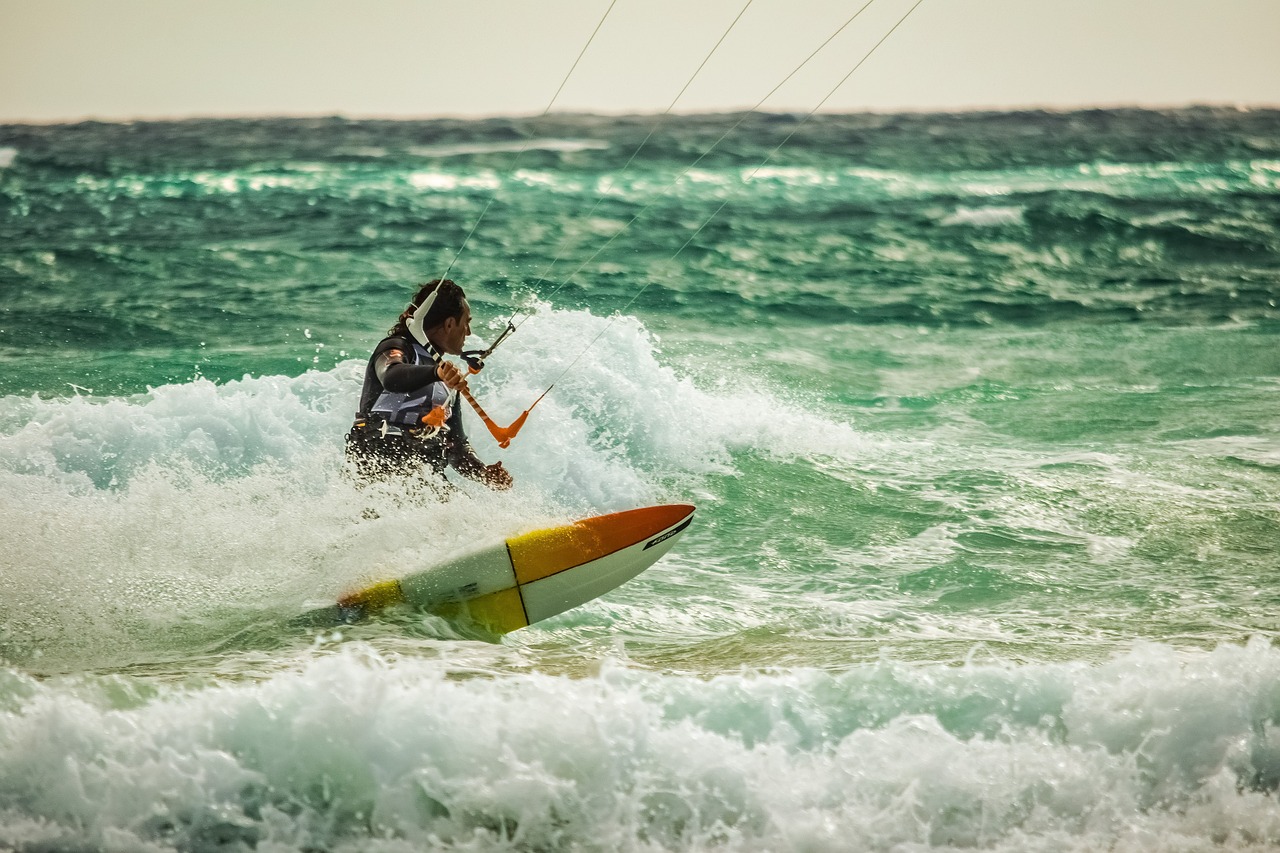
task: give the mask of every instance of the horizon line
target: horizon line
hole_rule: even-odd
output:
[[[105,124],[172,123],[193,121],[298,120],[329,120],[394,122],[514,120],[526,121],[559,117],[628,119],[667,116],[687,117],[735,116],[750,112],[765,115],[782,115],[809,114],[807,109],[753,109],[745,107],[664,112],[635,110],[557,110],[546,113],[497,112],[416,114],[410,113],[364,113],[341,111],[291,112],[254,112],[219,114],[197,112],[164,116],[138,114],[127,116],[106,116],[95,114],[47,118],[16,118],[0,117],[0,126],[50,126],[92,123]],[[1268,103],[1195,101],[1176,103],[1118,102],[1107,103],[998,105],[974,105],[956,108],[943,106],[817,110],[814,115],[842,116],[939,115],[1044,113],[1059,114],[1098,111],[1126,111],[1159,112],[1202,110],[1218,110],[1244,113],[1280,111],[1280,102]]]

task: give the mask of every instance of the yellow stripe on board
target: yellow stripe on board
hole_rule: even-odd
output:
[[[405,597],[400,583],[397,579],[382,582],[358,592],[345,596],[338,601],[339,605],[343,607],[361,607],[367,612],[375,611],[403,602]]]
[[[465,617],[495,634],[505,634],[529,625],[520,591],[516,586],[464,601],[447,603],[432,607],[430,611],[447,620],[455,621]]]
[[[694,511],[694,507],[686,503],[643,508],[585,519],[565,526],[534,531],[506,540],[517,581],[522,585],[595,560],[642,541],[678,523]]]

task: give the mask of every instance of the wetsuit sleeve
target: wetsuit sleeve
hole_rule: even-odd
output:
[[[375,370],[383,386],[386,390],[398,393],[410,392],[438,380],[438,376],[434,365],[416,365],[387,359],[388,353],[383,353],[375,363]]]
[[[410,344],[401,338],[390,338],[383,341],[374,356],[374,369],[376,377],[384,389],[398,393],[411,392],[433,382],[438,381],[435,365],[429,364],[418,365],[407,362]]]

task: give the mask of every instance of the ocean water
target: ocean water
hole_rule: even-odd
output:
[[[794,850],[1199,851],[1280,847],[1280,184],[1280,112],[1188,111],[802,117],[773,115],[396,122],[277,120],[0,126],[0,851]],[[490,414],[505,424],[556,383],[505,452],[465,413],[478,454],[513,471],[515,489],[497,494],[464,482],[449,501],[400,485],[360,492],[342,474],[342,449],[367,355],[416,287],[447,269],[470,293],[477,341],[490,341],[511,316],[519,327],[471,384]],[[676,500],[698,505],[694,524],[663,561],[602,599],[499,640],[424,613],[402,613],[332,632],[289,627],[298,612],[489,538],[595,513]]]

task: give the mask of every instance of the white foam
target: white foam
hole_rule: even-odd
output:
[[[524,141],[447,144],[416,146],[409,149],[410,153],[416,156],[432,158],[437,157],[447,157],[540,150],[561,153],[573,153],[595,150],[606,150],[611,147],[608,142],[601,140],[544,138]]]
[[[1022,224],[1025,209],[1020,206],[995,206],[978,208],[959,207],[953,212],[939,221],[941,226],[965,226],[977,228],[987,228]]]
[[[400,658],[351,643],[266,679],[202,686],[153,686],[140,693],[127,678],[34,681],[0,669],[0,696],[19,713],[0,714],[0,845],[129,849],[201,849],[218,843],[272,849],[463,849],[866,850],[979,849],[999,851],[1220,849],[1265,850],[1280,842],[1280,817],[1268,792],[1280,770],[1280,739],[1275,724],[1280,652],[1260,641],[1186,656],[1148,645],[1101,665],[915,667],[884,661],[831,674],[814,671],[728,674],[709,679],[645,672],[612,662],[592,676],[575,678],[517,671],[474,677],[465,642],[440,658]]]
[[[790,167],[770,166],[741,170],[742,181],[758,180],[763,181],[768,180],[790,185],[803,186],[828,186],[838,183],[839,176],[833,172],[811,167]]]
[[[259,462],[292,463],[314,452],[321,441],[333,447],[333,438],[345,432],[358,388],[358,364],[350,361],[328,373],[310,372],[294,379],[277,376],[245,379],[218,385],[203,379],[155,388],[143,396],[106,398],[79,396],[49,400],[4,398],[0,403],[6,422],[22,425],[13,433],[0,437],[0,470],[23,474],[37,474],[73,487],[87,483],[102,487],[124,483],[137,471],[153,463],[169,464],[180,459],[212,473],[243,473]]]
[[[447,192],[463,187],[476,190],[495,191],[501,187],[501,180],[492,173],[477,174],[469,177],[440,171],[418,170],[407,175],[407,183],[413,188],[419,190],[426,189]]]
[[[782,459],[816,455],[850,455],[873,446],[847,424],[829,422],[742,376],[735,385],[704,389],[696,376],[682,375],[659,360],[659,342],[633,317],[600,318],[584,311],[543,310],[528,318],[483,377],[499,398],[515,403],[508,413],[530,403],[553,381],[556,388],[532,414],[519,447],[513,444],[513,458],[535,462],[527,453],[545,458],[545,448],[564,441],[556,436],[571,435],[570,452],[558,461],[573,466],[575,456],[619,460],[629,469],[660,474],[727,472],[734,452],[749,450]],[[607,478],[616,471],[598,471]]]
[[[18,154],[18,149],[11,147],[0,147],[0,169],[11,167]]]

